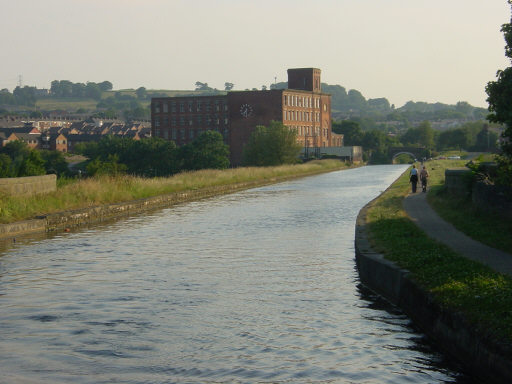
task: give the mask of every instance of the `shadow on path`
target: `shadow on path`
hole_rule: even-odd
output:
[[[431,207],[428,203],[426,197],[426,193],[420,193],[410,194],[404,199],[403,204],[405,211],[414,223],[430,237],[440,242],[445,244],[461,255],[473,260],[480,262],[490,267],[497,272],[505,274],[512,277],[512,255],[502,251],[495,249],[472,239],[458,230],[452,225],[443,220]]]

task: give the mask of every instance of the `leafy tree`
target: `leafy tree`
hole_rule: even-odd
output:
[[[14,99],[15,103],[21,105],[34,106],[36,101],[35,92],[36,87],[30,87],[28,86],[20,87],[19,86],[14,89],[13,94]]]
[[[54,173],[60,176],[65,175],[68,171],[68,165],[62,152],[57,151],[41,150],[40,154],[44,162],[44,166],[47,173]]]
[[[113,84],[109,81],[104,81],[98,84],[98,85],[101,91],[109,91],[113,89]]]
[[[109,175],[114,176],[119,175],[125,173],[126,169],[127,169],[126,165],[119,163],[118,154],[109,154],[107,160],[101,161],[98,157],[89,163],[86,167],[87,173],[92,176],[99,175]]]
[[[10,157],[6,154],[4,153],[0,153],[0,178],[13,177],[13,171],[11,165],[12,165],[12,161]]]
[[[209,169],[224,169],[229,167],[229,147],[224,143],[222,135],[215,131],[207,131],[202,133],[199,137],[190,144],[183,147],[181,152],[183,161],[184,168],[188,170]]]
[[[145,87],[139,87],[135,92],[137,96],[137,98],[142,100],[146,99],[148,95],[147,96],[147,91]]]
[[[363,95],[358,91],[353,89],[351,89],[350,91],[349,89],[347,96],[347,100],[349,108],[354,110],[361,111],[366,111],[368,106],[367,102]]]
[[[497,80],[488,83],[486,89],[488,95],[489,111],[491,112],[488,116],[488,121],[504,124],[505,128],[502,134],[501,149],[503,155],[497,158],[498,166],[498,174],[497,183],[512,186],[512,105],[509,100],[512,100],[512,67],[507,67],[506,69],[497,71]],[[505,47],[505,56],[512,60],[512,17],[511,22],[502,25],[501,30],[503,32],[506,44]],[[512,0],[508,0],[508,3],[512,5]]]
[[[257,126],[250,138],[244,149],[243,161],[244,165],[261,166],[271,166],[285,164],[292,164],[298,162],[298,157],[302,147],[297,142],[297,135],[295,131],[288,128],[280,122],[275,121],[271,121],[268,127],[262,126]]]
[[[344,135],[343,141],[345,146],[358,146],[362,145],[364,134],[358,122],[350,120],[344,120],[340,122],[333,122],[332,127],[333,132]]]
[[[226,91],[230,91],[234,88],[234,84],[229,82],[225,82],[224,86]],[[196,84],[197,86],[197,83]]]
[[[197,81],[195,84],[196,88],[194,89],[197,91],[208,91],[213,90],[212,88],[208,86],[208,83],[204,83]]]
[[[9,166],[10,172],[9,170],[10,177],[16,177],[45,175],[44,161],[38,151],[30,149],[27,144],[21,141],[8,142],[3,148],[0,149],[0,154],[6,154],[11,160]],[[6,162],[5,157],[3,157],[4,167],[6,167]]]
[[[85,87],[85,95],[90,98],[97,100],[100,100],[102,96],[102,91],[98,84],[92,82],[88,82]]]

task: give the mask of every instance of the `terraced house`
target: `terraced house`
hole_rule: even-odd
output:
[[[321,92],[321,70],[314,68],[288,69],[288,89],[253,91],[231,91],[225,95],[203,96],[161,97],[152,99],[151,107],[152,115],[152,136],[174,141],[179,145],[190,143],[204,131],[215,130],[222,134],[231,151],[231,164],[240,165],[244,146],[257,125],[269,125],[272,120],[281,122],[289,128],[297,131],[297,140],[305,148],[306,152],[310,149],[317,151],[322,148],[343,146],[343,137],[332,132],[331,127],[331,96]]]

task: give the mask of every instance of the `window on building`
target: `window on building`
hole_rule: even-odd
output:
[[[181,140],[184,140],[186,136],[185,137],[186,133],[186,132],[184,128],[180,129],[180,136]]]
[[[168,113],[168,105],[167,103],[163,103],[163,113]]]
[[[160,127],[160,119],[159,117],[155,117],[154,124],[155,127]]]
[[[190,129],[189,132],[189,138],[192,139],[194,138],[194,133],[195,133],[193,129]]]
[[[228,125],[229,121],[229,119],[226,115],[224,118],[224,125]]]
[[[193,106],[192,102],[188,102],[188,112],[192,112],[193,110]]]
[[[163,119],[163,126],[167,127],[169,123],[169,119],[168,116],[164,116]]]
[[[180,117],[180,124],[181,126],[185,125],[185,121],[184,117]]]
[[[174,118],[171,118],[171,126],[176,126],[176,118],[172,117]]]
[[[169,138],[169,132],[166,128],[165,130],[163,130],[164,135],[164,139],[168,140]]]
[[[155,133],[156,137],[160,137],[160,129],[156,128],[158,129],[155,129]]]
[[[202,103],[201,101],[197,101],[197,105],[196,103],[197,108],[197,112],[201,112],[202,107]]]
[[[287,106],[288,104],[288,96],[286,95],[284,95],[284,105]]]
[[[211,106],[209,101],[205,102],[205,110],[206,112],[210,112],[211,110]]]
[[[176,128],[172,128],[171,131],[171,136],[172,140],[176,140],[177,136],[176,132]]]
[[[202,125],[202,115],[201,117],[200,115],[196,117],[197,125],[200,126]]]
[[[172,102],[171,105],[171,112],[174,112],[175,114],[176,110],[176,102]]]
[[[155,103],[154,106],[154,112],[156,113],[160,113],[160,105],[159,103]]]
[[[180,102],[180,112],[185,112],[185,106],[184,102]]]

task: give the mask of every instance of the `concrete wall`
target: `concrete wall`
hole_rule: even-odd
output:
[[[371,202],[359,212],[356,224],[355,244],[356,254],[356,262],[360,278],[362,283],[402,309],[414,322],[419,328],[435,341],[439,347],[451,355],[462,364],[474,375],[492,383],[512,383],[512,348],[494,337],[483,330],[479,330],[459,313],[439,305],[433,296],[412,279],[408,271],[400,268],[372,249],[367,238],[366,219],[366,212]]]
[[[8,195],[31,195],[56,191],[56,174],[51,175],[23,177],[17,178],[0,178],[0,192],[6,193]]]

